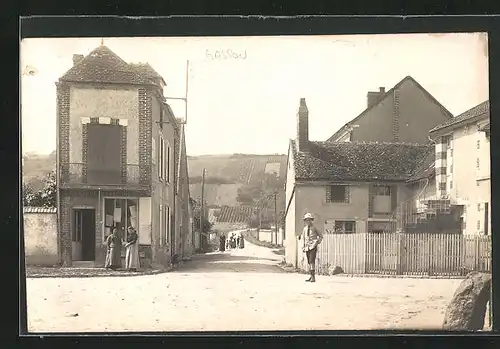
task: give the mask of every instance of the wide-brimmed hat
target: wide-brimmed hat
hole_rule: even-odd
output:
[[[305,214],[303,219],[305,220],[310,219],[310,220],[314,220],[314,218],[312,214],[311,213],[307,213]]]

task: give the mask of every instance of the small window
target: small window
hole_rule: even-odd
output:
[[[477,205],[477,210],[480,211],[481,209],[481,205],[479,202]]]
[[[477,140],[477,149],[480,149],[480,140]]]
[[[479,219],[477,222],[477,230],[480,230],[481,225],[481,221]]]
[[[476,168],[479,169],[480,167],[480,160],[478,157],[476,160]]]
[[[355,222],[353,221],[336,221],[335,224],[335,233],[338,234],[351,234],[355,233]]]
[[[453,182],[454,181],[450,180],[450,189],[454,188],[453,187]]]
[[[374,187],[374,194],[378,196],[391,196],[391,186],[377,185],[375,186]]]
[[[348,203],[349,201],[349,193],[348,186],[346,185],[332,185],[327,187],[326,192],[326,202],[329,203]]]

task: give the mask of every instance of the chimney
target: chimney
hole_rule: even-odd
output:
[[[297,137],[298,151],[303,152],[308,151],[309,140],[308,123],[308,109],[306,103],[305,98],[301,98],[299,108],[297,115]]]
[[[73,54],[73,66],[80,62],[84,57],[84,55],[80,54]]]
[[[379,87],[379,91],[375,92],[368,92],[367,97],[367,108],[369,108],[371,107],[381,100],[381,98],[385,95],[386,91],[385,92],[385,87]]]

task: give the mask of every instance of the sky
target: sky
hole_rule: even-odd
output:
[[[300,98],[306,98],[309,114],[309,134],[311,140],[324,141],[346,123],[366,109],[366,93],[384,86],[388,90],[409,74],[415,79],[453,114],[457,115],[488,99],[488,76],[487,33],[462,33],[458,34],[417,34],[326,36],[224,37],[128,38],[49,38],[24,39],[21,43],[21,86],[22,152],[27,153],[49,154],[56,149],[56,80],[72,67],[72,54],[88,54],[102,42],[127,62],[147,62],[164,77],[167,84],[164,90],[165,97],[184,97],[186,93],[186,63],[189,59],[186,140],[188,155],[245,153],[260,154],[287,154],[288,140],[296,137],[296,117]],[[177,117],[184,118],[186,110],[183,101],[167,99]],[[23,74],[29,70],[34,74]]]

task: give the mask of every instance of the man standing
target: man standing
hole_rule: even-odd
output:
[[[305,226],[301,235],[299,237],[299,241],[303,235],[303,250],[306,254],[309,267],[310,277],[306,282],[315,282],[315,263],[317,251],[317,247],[321,242],[323,238],[322,234],[313,224],[314,216],[310,213],[306,213],[304,217]]]

